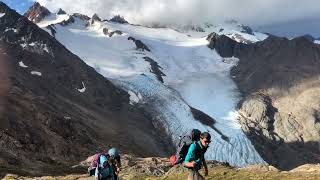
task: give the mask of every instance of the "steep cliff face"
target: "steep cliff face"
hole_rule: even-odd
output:
[[[171,141],[164,133],[157,130],[150,121],[146,113],[129,104],[129,95],[115,86],[108,80],[102,76],[69,51],[49,34],[31,22],[25,17],[21,16],[1,2],[0,7],[0,12],[4,14],[0,19],[0,136],[0,166],[8,167],[12,165],[44,172],[47,170],[40,168],[44,165],[69,165],[79,161],[96,151],[105,150],[110,145],[119,147],[121,151],[143,156],[158,155],[168,155],[172,150],[169,145]],[[158,133],[164,134],[160,139]]]
[[[37,2],[35,3],[34,3],[32,7],[25,13],[25,16],[28,17],[29,20],[35,23],[38,23],[39,22],[44,18],[49,15],[50,15],[50,11],[46,8],[42,6]],[[58,13],[63,13],[63,10],[60,9]]]
[[[239,103],[240,121],[242,128],[266,161],[282,169],[289,169],[305,163],[316,163],[320,162],[320,153],[319,142],[320,138],[319,105],[320,85],[319,81],[320,69],[320,46],[316,44],[304,37],[301,37],[290,40],[272,36],[263,41],[251,44],[241,44],[231,40],[227,37],[212,34],[207,38],[210,42],[209,47],[216,50],[221,56],[234,56],[239,58],[238,65],[232,69],[231,74],[243,95],[242,101]]]

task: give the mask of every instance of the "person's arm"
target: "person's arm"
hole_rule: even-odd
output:
[[[120,172],[121,164],[120,155],[119,157],[115,159],[116,171],[117,176]]]
[[[195,144],[191,144],[188,150],[188,152],[185,158],[184,164],[186,167],[193,168],[195,167],[195,163],[196,162],[192,161],[195,157]]]
[[[207,164],[204,157],[203,158],[202,163],[203,163],[205,174],[205,176],[208,176],[208,169]]]

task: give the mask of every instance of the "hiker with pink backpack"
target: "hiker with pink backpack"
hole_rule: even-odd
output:
[[[89,175],[92,176],[94,175],[96,180],[118,180],[119,172],[120,174],[121,163],[119,151],[115,148],[110,148],[107,153],[101,153],[95,154],[93,161],[92,160],[91,165],[88,170]]]

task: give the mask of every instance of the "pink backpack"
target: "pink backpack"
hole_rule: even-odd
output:
[[[95,154],[92,162],[91,163],[91,168],[94,168],[99,166],[100,162],[100,156],[103,155],[107,157],[108,159],[109,155],[106,153],[99,153]]]

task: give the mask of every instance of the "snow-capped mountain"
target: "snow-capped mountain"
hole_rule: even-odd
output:
[[[9,118],[0,128],[2,148],[0,152],[5,155],[0,162],[16,157],[19,152],[26,161],[40,159],[41,163],[60,162],[69,153],[67,162],[74,162],[76,156],[82,158],[97,147],[101,150],[107,144],[119,147],[125,153],[131,153],[141,156],[155,155],[168,156],[175,151],[173,144],[178,141],[180,136],[194,128],[209,132],[214,137],[206,154],[207,159],[227,162],[235,166],[245,166],[249,164],[272,164],[278,168],[287,170],[302,164],[320,162],[318,144],[320,137],[319,115],[320,111],[319,69],[320,46],[316,40],[307,36],[291,39],[281,38],[258,32],[233,20],[218,24],[184,25],[186,26],[170,25],[163,27],[155,25],[149,27],[132,24],[119,15],[109,20],[101,18],[97,13],[90,17],[78,13],[70,14],[61,9],[56,13],[52,13],[37,3],[22,17],[1,3],[0,10],[0,36],[4,51],[14,61],[8,61],[15,74],[3,79],[4,84],[13,84],[9,89],[9,103],[13,109],[6,110],[5,119],[21,112],[28,114],[24,120],[19,115],[16,121]],[[37,151],[37,156],[27,159],[32,151]],[[55,144],[54,150],[49,150]]]
[[[206,155],[208,159],[223,161],[236,166],[244,166],[250,164],[265,163],[242,131],[240,125],[237,121],[237,113],[234,108],[239,100],[239,94],[236,86],[229,75],[230,68],[236,64],[238,59],[233,57],[223,58],[218,54],[207,47],[209,43],[206,38],[211,31],[226,35],[240,42],[247,43],[257,42],[268,36],[251,30],[234,22],[229,22],[224,26],[207,25],[200,31],[184,27],[178,29],[168,28],[153,28],[111,21],[102,21],[98,18],[84,19],[77,16],[64,14],[60,15],[52,13],[36,24],[48,32],[95,70],[129,93],[131,97],[131,104],[143,107],[154,118],[150,120],[156,127],[164,128],[167,134],[176,142],[182,134],[194,128],[210,132],[213,136],[213,142]],[[190,108],[197,109],[216,120],[211,125],[205,124],[195,118]],[[71,23],[63,23],[68,21]]]

